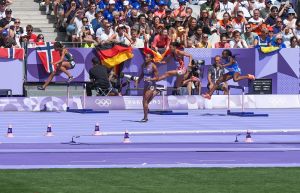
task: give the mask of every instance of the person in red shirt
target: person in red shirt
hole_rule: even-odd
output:
[[[180,0],[178,1],[179,3],[179,8],[173,11],[173,16],[174,18],[179,17],[186,17],[187,15],[186,10],[185,12],[186,8],[186,1],[184,0]]]
[[[152,48],[157,51],[161,53],[162,52],[163,52],[168,49],[169,49],[169,47],[171,40],[168,35],[168,30],[166,29],[162,29],[159,34],[157,34],[154,38],[154,39],[152,43]],[[163,26],[162,24],[157,27],[159,28],[164,28],[164,24]]]
[[[162,0],[160,0],[158,4],[159,7],[158,10],[154,12],[154,16],[158,16],[158,17],[162,18],[166,15],[165,8],[166,5],[164,1]]]
[[[220,42],[218,42],[215,44],[215,48],[230,48],[230,45],[227,41],[227,36],[224,34],[222,34],[220,38]]]
[[[31,42],[37,42],[37,35],[33,33],[33,26],[31,25],[27,25],[26,28],[26,32],[28,41]]]

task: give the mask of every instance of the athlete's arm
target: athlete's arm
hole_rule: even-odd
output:
[[[223,68],[231,65],[235,63],[235,59],[234,61],[233,57],[230,57],[230,59],[229,63],[222,65]]]

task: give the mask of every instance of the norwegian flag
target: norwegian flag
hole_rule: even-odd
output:
[[[24,60],[24,53],[25,53],[23,48],[0,48],[0,58],[16,59],[23,60]]]
[[[59,52],[54,50],[54,47],[52,42],[37,42],[36,45],[36,50],[40,60],[41,60],[42,63],[46,72],[51,73],[55,71],[56,70],[56,66],[52,64],[60,59],[60,55]]]

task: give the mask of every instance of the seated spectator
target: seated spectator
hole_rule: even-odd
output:
[[[225,13],[224,13],[222,18],[224,19],[220,20],[219,21],[217,24],[217,28],[219,32],[219,34],[226,33],[227,31],[227,26],[231,25],[231,20],[230,16],[227,12]]]
[[[222,68],[221,62],[221,58],[220,56],[216,56],[214,59],[214,64],[209,68],[208,73],[208,83],[207,87],[210,91],[216,83],[219,78],[225,74],[225,72],[224,68]],[[228,86],[227,82],[224,82],[219,85],[217,89],[218,90],[224,91],[224,95],[227,95],[228,93]]]
[[[269,15],[271,11],[270,7],[271,9],[272,4],[272,0],[265,0],[265,7],[261,9],[260,10],[260,14],[262,18],[267,18],[268,14]]]
[[[0,40],[0,47],[3,48],[18,48],[16,41],[15,42],[14,38],[11,37],[10,38],[9,33],[7,29],[3,29],[5,30],[2,30]]]
[[[16,19],[14,22],[14,25],[10,27],[10,28],[12,32],[11,37],[13,37],[15,40],[19,48],[20,46],[21,48],[20,39],[21,37],[25,35],[25,32],[23,28],[21,27],[20,26],[20,19]]]
[[[296,27],[296,22],[297,20],[295,16],[296,13],[295,13],[294,9],[290,8],[288,11],[288,16],[283,22],[283,24],[290,28],[291,29],[295,29]]]
[[[272,46],[282,48],[286,48],[286,46],[283,42],[283,39],[281,34],[277,34],[275,38],[275,40],[276,41],[272,42]]]
[[[29,43],[32,43],[37,42],[37,35],[33,33],[33,26],[31,25],[27,25],[26,27],[26,31],[25,36],[26,34]]]
[[[160,52],[161,53],[163,53],[165,50],[169,48],[170,42],[171,42],[169,36],[168,38],[168,33],[167,29],[163,29],[162,29],[160,33],[157,35],[155,37],[152,44],[152,49],[153,49]],[[162,27],[163,28],[163,24]]]
[[[245,31],[246,29],[245,33],[241,35],[241,38],[245,40],[249,48],[253,48],[254,46],[254,42],[255,38],[257,35],[257,34],[251,31],[251,26],[250,24],[246,24],[245,27]]]
[[[80,10],[76,11],[76,12],[74,16],[70,22],[72,25],[73,23],[75,28],[74,31],[75,32],[72,36],[72,42],[78,42],[80,37],[80,32],[82,28],[83,24],[84,25],[82,21],[84,17],[84,12],[83,10]]]
[[[94,39],[91,31],[92,28],[89,28],[87,25],[83,31],[82,30],[81,38],[81,42],[83,42],[82,47],[85,48],[94,48],[97,43]]]
[[[44,42],[44,35],[42,34],[38,34],[37,37],[37,42]]]
[[[261,35],[255,37],[254,44],[255,47],[258,48],[262,47],[266,47],[270,46],[271,42],[271,40],[269,36],[268,35],[268,29],[264,28],[263,28],[261,32]]]
[[[238,13],[240,12],[244,13],[245,18],[250,19],[251,15],[252,12],[255,7],[255,0],[250,1],[238,0],[234,3],[234,13]]]
[[[106,19],[108,15],[112,15],[115,10],[116,12],[116,6],[115,8],[116,3],[115,0],[109,0],[109,3],[108,8],[105,9],[103,13],[103,14]]]
[[[177,28],[177,37],[176,41],[183,45],[184,45],[184,41],[186,40],[187,36],[187,32],[185,28],[181,26]]]
[[[119,25],[117,28],[116,32],[118,33],[113,34],[110,39],[118,43],[127,44],[125,45],[129,45],[133,42],[132,41],[130,37],[127,33],[126,31],[126,27],[123,25]]]
[[[261,34],[261,30],[262,28],[266,28],[268,26],[264,23],[264,19],[260,17],[260,13],[259,10],[255,9],[253,12],[253,17],[249,19],[248,23],[250,24],[252,29],[250,30],[253,32],[259,35]]]
[[[92,90],[98,88],[100,88],[104,90],[108,90],[112,88],[109,78],[109,75],[110,71],[108,68],[101,64],[98,58],[94,57],[92,60],[93,67],[89,70],[89,74],[90,80],[91,82],[87,84],[86,88],[87,96],[92,96]],[[112,90],[115,95],[119,95],[116,89],[112,89]]]
[[[143,28],[143,30],[146,34],[150,34],[151,30],[150,31],[150,27],[146,21],[146,16],[144,14],[140,14],[138,17],[138,21],[140,21],[136,24],[138,31],[141,31]]]
[[[186,17],[185,15],[184,20],[182,26],[186,28],[188,27],[189,21],[190,21],[192,17],[193,9],[189,7],[186,7],[185,13],[186,11]]]
[[[139,20],[138,22],[138,10],[136,9],[131,9],[130,13],[130,17],[127,17],[126,23],[127,22],[129,26],[135,26],[133,25],[138,24]],[[155,22],[153,23],[157,22],[157,20],[156,22],[154,17],[152,21]],[[161,18],[157,17],[159,19],[159,23],[160,23],[160,19]]]
[[[185,45],[185,48],[196,48],[194,44],[193,45],[193,41],[189,38],[187,38],[184,45]]]
[[[226,26],[226,32],[225,33],[229,39],[232,39],[233,37],[233,26],[230,24]]]
[[[202,37],[202,41],[196,45],[196,48],[212,48],[212,47],[208,40],[208,34],[203,34]]]
[[[177,36],[178,38],[177,34],[177,30],[175,28],[171,27],[168,31],[169,31],[169,35],[168,35],[170,38],[171,42],[176,42],[177,40]]]
[[[293,30],[293,34],[297,37],[298,41],[300,38],[300,17],[296,22],[296,28]]]
[[[56,17],[56,27],[59,31],[63,31],[65,26],[63,25],[65,25],[64,21],[65,15],[65,10],[66,12],[64,5],[65,4],[64,0],[56,0],[56,2],[55,0],[53,4],[54,10],[54,14]]]
[[[196,45],[201,42],[202,37],[203,33],[203,31],[201,27],[199,26],[198,26],[195,33],[191,37],[190,39],[193,41],[193,45]]]
[[[265,0],[256,0],[255,2],[254,0],[253,6],[254,4],[254,9],[256,9],[260,10],[264,8],[265,8],[266,4],[265,6]]]
[[[245,40],[243,39],[241,39],[241,33],[238,31],[234,31],[233,34],[233,38],[230,42],[230,47],[233,48],[248,48],[248,46]]]
[[[232,24],[233,28],[233,32],[234,31],[238,30],[239,32],[244,33],[245,24],[247,24],[247,20],[244,17],[243,12],[239,11],[238,10],[237,17],[234,18],[231,24]]]
[[[265,23],[270,26],[274,26],[276,23],[276,19],[278,16],[278,8],[276,6],[272,6],[271,8],[271,12],[267,18],[265,19]]]
[[[187,34],[188,37],[191,37],[196,32],[197,28],[197,22],[196,18],[192,17],[191,17],[188,23]]]
[[[223,20],[224,14],[226,13],[230,14],[229,15],[230,18],[231,16],[234,12],[234,4],[228,1],[229,0],[224,0],[221,2],[219,2],[219,9],[216,13],[216,16],[217,20]]]
[[[211,34],[211,30],[210,29],[213,25],[213,21],[209,16],[209,12],[206,10],[202,10],[201,13],[200,18],[199,16],[197,23],[198,23],[198,27],[199,25],[203,30],[203,32],[207,34]]]
[[[227,42],[227,38],[226,34],[222,34],[220,37],[220,42],[219,42],[215,44],[215,48],[230,48],[230,44]]]
[[[217,30],[215,27],[211,27],[211,34],[208,39],[209,42],[212,46],[212,48],[215,48],[215,44],[219,42],[220,40],[220,36],[218,35]]]
[[[93,31],[97,33],[97,31],[102,25],[102,23],[101,22],[104,17],[103,16],[101,12],[97,12],[96,14],[95,12],[95,17],[91,22],[92,28],[93,26]]]
[[[213,1],[212,0],[208,0],[206,1],[202,4],[201,5],[200,10],[201,14],[203,10],[206,10],[209,14],[210,16],[212,14],[213,10]]]
[[[165,17],[163,17],[162,21],[166,28],[169,29],[172,27],[175,22],[175,19],[172,17],[171,12],[172,14],[172,10],[168,9],[167,8]]]
[[[292,37],[291,37],[289,45],[286,47],[293,48],[299,48],[298,42],[296,37],[294,36]]]
[[[103,31],[102,33],[97,34],[97,42],[100,44],[104,44],[110,41],[112,41],[112,39],[111,39],[114,34],[114,31],[112,29],[111,24],[107,22],[104,26]],[[99,28],[97,31],[98,31],[101,29]]]
[[[77,41],[78,39],[81,43],[82,41],[82,37],[88,33],[88,34],[92,35],[96,34],[94,32],[91,24],[89,24],[89,21],[87,17],[83,17],[82,20],[82,27],[78,30],[77,35]],[[86,31],[90,31],[86,33],[85,33]]]
[[[290,41],[290,39],[294,36],[292,32],[292,30],[287,27],[286,27],[281,34],[282,34],[283,42],[286,46],[289,45]]]
[[[10,27],[10,26],[14,25],[15,18],[12,18],[12,10],[10,9],[6,9],[5,12],[5,17],[0,20],[0,27],[3,28],[9,29]]]
[[[285,26],[283,23],[281,18],[279,16],[276,20],[276,24],[273,26],[273,30],[275,35],[280,33],[284,30]]]
[[[131,39],[132,41],[131,46],[134,48],[143,48],[144,46],[144,41],[142,39],[138,38],[138,34],[136,29],[132,29],[131,32]]]
[[[275,40],[275,36],[274,32],[273,27],[269,26],[271,27],[266,28],[268,29],[268,36],[270,39],[270,43],[274,42]]]

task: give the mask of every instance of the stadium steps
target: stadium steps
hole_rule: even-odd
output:
[[[45,41],[65,41],[66,32],[58,32],[56,28],[55,27],[55,17],[52,11],[51,15],[46,15],[45,8],[46,7],[40,7],[39,3],[34,1],[35,0],[14,0],[12,5],[9,7],[12,9],[14,18],[20,18],[21,20],[21,26],[25,28],[27,24],[31,24],[34,28],[34,34],[38,34],[42,33],[45,37]]]

